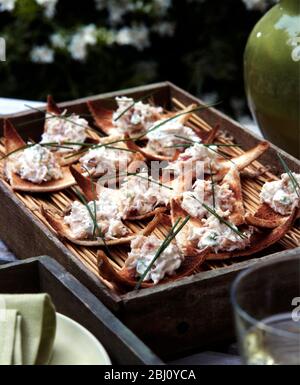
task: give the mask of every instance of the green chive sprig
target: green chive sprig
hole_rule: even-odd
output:
[[[216,208],[216,204],[215,189],[215,184],[213,176],[212,167],[212,163],[211,161],[209,165],[210,171],[211,184],[212,190],[213,202],[213,206],[214,210]]]
[[[300,188],[299,184],[297,180],[294,176],[292,172],[287,165],[282,156],[278,153],[277,154],[277,155],[285,171],[288,175],[291,181],[293,188],[295,192],[298,197],[299,199],[300,197]]]
[[[148,176],[148,177],[141,175],[139,174],[141,173],[132,173],[128,172],[130,173],[124,173],[118,174],[118,178],[119,177],[135,176],[141,179],[146,180],[151,183],[158,185],[161,187],[171,190],[173,190],[173,188],[155,180],[154,180]],[[101,181],[108,180],[112,179],[116,177],[116,175],[106,175],[102,177],[101,176]]]
[[[148,133],[153,131],[157,129],[167,123],[179,117],[193,112],[212,107],[214,105],[209,105],[211,106],[199,106],[191,110],[187,111],[181,112],[167,119],[165,119],[159,123],[151,127],[147,130],[141,134],[135,137],[126,138],[122,139],[115,140],[111,142],[109,142],[105,144],[101,144],[97,146],[93,147],[95,148],[104,146],[108,146],[119,143],[124,142],[132,141],[135,142],[143,139]],[[66,159],[70,157],[76,156],[83,153],[87,151],[87,149],[82,149],[84,150],[80,150],[80,152],[75,153],[70,156],[69,155]]]
[[[25,107],[29,108],[29,109],[43,113],[45,113],[45,112],[51,116],[53,118],[63,119],[64,120],[80,127],[87,129],[89,128],[88,126],[80,124],[75,122],[71,119],[70,119],[66,116],[62,114],[61,115],[55,114],[51,112],[45,111],[41,109],[27,105],[25,103]]]
[[[247,237],[244,233],[240,232],[234,225],[227,221],[223,218],[213,209],[204,203],[202,202],[193,195],[191,196],[200,203],[205,209],[219,220],[219,221],[227,226],[235,233],[243,239],[246,239]]]
[[[183,218],[179,217],[170,231],[156,252],[155,256],[154,257],[150,263],[145,271],[140,278],[135,288],[137,291],[141,286],[141,285],[156,261],[160,256],[167,248],[174,239],[190,219],[190,216],[188,216],[182,221],[181,225],[180,223],[182,219]]]
[[[216,211],[204,203],[202,203],[202,206],[209,212],[216,217],[219,221],[227,226],[234,232],[243,239],[246,239],[247,237],[244,233],[240,232],[234,225],[227,221],[219,215],[218,215]]]
[[[117,116],[114,120],[114,122],[118,121],[123,115],[135,106],[135,104],[141,101],[143,101],[153,96],[154,92],[150,93],[152,94],[148,94],[141,97],[135,100]]]
[[[98,235],[101,239],[102,240],[108,256],[111,257],[111,254],[106,242],[105,237],[97,222],[97,214],[96,201],[94,201],[94,213],[91,209],[86,199],[80,192],[76,187],[75,190],[74,188],[75,193],[81,202],[86,208],[88,212],[93,223],[93,237],[95,240],[96,236],[96,232],[98,232]]]

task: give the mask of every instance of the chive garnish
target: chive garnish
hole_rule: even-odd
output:
[[[54,115],[51,116],[38,118],[30,120],[27,121],[23,123],[17,124],[17,127],[22,127],[32,123],[34,123],[45,120],[52,119],[56,117],[59,117],[59,115],[52,114]],[[90,117],[93,115],[89,114],[80,114],[80,117]],[[72,115],[72,113],[64,115],[66,117],[71,117]],[[47,111],[40,110],[40,112],[45,112]],[[99,134],[99,131],[93,130],[96,132]],[[24,105],[27,107],[30,107],[26,105]],[[92,129],[90,126],[89,129]]]
[[[16,153],[32,147],[36,145],[39,145],[43,147],[48,147],[61,148],[68,149],[72,150],[74,148],[69,147],[68,144],[71,145],[73,144],[66,142],[63,144],[61,144],[57,142],[47,142],[45,143],[29,143],[7,154],[0,158],[0,162],[1,161],[7,158]]]
[[[87,173],[89,177],[91,186],[92,194],[94,195],[95,190],[94,185],[93,179],[91,174],[89,170],[84,166],[81,167],[87,172]],[[97,217],[97,213],[96,202],[94,199],[93,203],[94,209],[94,214],[95,222],[97,223],[96,219]],[[93,238],[95,238],[96,228],[96,227],[94,224],[93,231]]]
[[[45,112],[50,115],[54,118],[62,119],[73,124],[83,128],[88,129],[89,127],[85,125],[80,124],[75,122],[64,115],[61,114],[61,115],[56,114],[46,111],[40,109],[35,107],[30,106],[25,104],[24,106],[30,109],[43,113],[45,113]]]
[[[277,155],[285,171],[288,175],[290,179],[295,192],[299,199],[300,197],[300,188],[299,184],[297,180],[294,176],[292,172],[289,168],[286,163],[282,157],[278,152]]]
[[[72,157],[74,157],[81,153],[83,153],[90,149],[93,149],[101,147],[105,147],[109,149],[124,151],[133,153],[137,153],[136,152],[135,150],[127,149],[128,148],[115,147],[104,144],[100,145],[97,145],[92,143],[70,142],[63,142],[63,144],[61,144],[57,142],[49,142],[47,143],[31,143],[21,147],[18,149],[11,152],[0,158],[0,161],[18,152],[22,151],[35,145],[38,144],[41,146],[58,148],[62,148],[72,150],[70,151],[74,150],[73,148],[68,146],[82,146],[87,148],[74,153],[65,157],[64,158],[64,159],[68,159]]]
[[[138,290],[149,272],[156,261],[160,256],[167,248],[173,240],[182,229],[187,223],[190,219],[190,216],[187,216],[183,221],[179,227],[178,226],[180,222],[183,218],[179,217],[174,225],[171,229],[162,243],[156,252],[155,256],[154,257],[140,278],[138,282],[135,287],[136,290]]]
[[[110,146],[108,145],[124,142],[132,141],[136,141],[140,140],[145,137],[148,133],[153,131],[157,129],[170,121],[171,121],[181,116],[203,109],[212,107],[214,105],[209,105],[211,106],[199,106],[191,110],[187,111],[181,112],[167,119],[166,119],[159,123],[153,126],[149,129],[147,130],[143,133],[135,137],[120,139],[110,142],[93,147],[95,148],[105,146]],[[72,157],[78,155],[78,152],[76,155],[76,153],[69,156],[64,159],[67,159]],[[85,152],[88,150],[84,149],[80,151],[80,154]]]
[[[140,139],[149,133],[152,132],[165,124],[171,121],[187,114],[190,114],[200,110],[212,107],[214,105],[209,105],[211,106],[199,106],[187,111],[181,112],[180,112],[169,118],[165,119],[161,122],[151,127],[144,133],[135,139],[136,140]]]
[[[211,161],[209,167],[210,169],[211,186],[212,188],[213,204],[213,207],[215,210],[216,206],[215,189],[215,185],[213,177],[212,166],[212,162]]]
[[[135,104],[139,102],[147,99],[153,96],[154,92],[150,93],[152,94],[148,94],[141,97],[133,101],[133,103],[131,104],[120,113],[114,120],[114,122],[118,121],[122,116],[132,108],[136,105]]]
[[[172,190],[173,190],[173,188],[162,183],[152,179],[148,176],[148,177],[140,175],[140,173],[122,173],[117,176],[120,177],[135,176],[154,184],[156,184],[167,189]],[[101,180],[108,180],[112,179],[116,177],[116,175],[106,175],[102,177],[101,176]]]
[[[123,151],[132,153],[136,153],[136,151],[134,150],[130,150],[132,149],[118,147],[112,146],[104,146],[108,149]]]
[[[185,140],[192,143],[200,143],[198,142],[193,140],[187,137],[179,135],[174,135],[174,137]]]
[[[241,147],[241,145],[237,144],[232,144],[214,143],[203,143],[195,141],[187,137],[179,135],[173,135],[177,138],[179,138],[188,141],[192,143],[196,143],[201,144],[206,147],[216,146],[219,147]]]
[[[209,206],[202,202],[193,195],[191,196],[196,200],[209,212],[213,215],[222,223],[228,226],[229,228],[243,239],[247,238],[247,236],[238,230],[234,225],[227,221],[219,215],[217,213],[214,209],[210,208]]]
[[[94,201],[94,214],[92,211],[85,197],[81,194],[79,190],[75,188],[75,190],[74,188],[75,193],[87,210],[93,223],[93,238],[97,237],[96,236],[96,230],[98,233],[98,235],[102,240],[108,256],[111,257],[111,254],[106,242],[105,237],[97,222],[96,201]]]
[[[231,144],[213,143],[207,144],[195,141],[187,137],[179,135],[174,135],[174,137],[182,139],[187,141],[189,143],[182,143],[171,146],[164,147],[167,148],[171,148],[190,147],[194,144],[199,144],[210,149],[212,151],[217,152],[210,148],[210,147],[214,146],[219,147],[241,147],[240,145],[236,144]]]
[[[187,148],[191,147],[191,144],[183,143],[179,144],[178,144],[170,146],[164,146],[164,148]]]
[[[227,221],[219,215],[218,215],[216,211],[204,203],[202,203],[202,206],[209,212],[216,217],[219,221],[227,226],[234,232],[243,239],[246,239],[247,237],[247,236],[238,230],[234,225]],[[195,198],[193,195],[194,199],[196,199],[198,198]]]

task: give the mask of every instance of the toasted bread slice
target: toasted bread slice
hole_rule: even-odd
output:
[[[263,203],[258,207],[257,211],[253,214],[248,213],[246,216],[246,222],[251,225],[262,228],[267,228],[272,229],[282,225],[287,219],[289,215],[284,216],[276,212],[266,203]],[[297,209],[296,218],[300,218],[300,209]]]
[[[232,213],[230,214],[229,219],[230,222],[237,226],[241,225],[245,223],[245,212],[243,200],[242,189],[241,185],[240,174],[237,169],[233,164],[223,179],[220,185],[227,184],[234,195],[234,201]],[[172,181],[172,185],[179,196],[177,198],[177,203],[181,206],[181,199],[180,195],[184,192],[190,190],[191,182],[193,179],[193,170],[191,170],[181,175],[177,178]],[[185,215],[189,215],[183,210]]]
[[[126,244],[130,243],[132,239],[138,235],[147,235],[153,231],[157,226],[161,219],[162,214],[158,213],[153,219],[142,231],[138,233],[134,233],[129,230],[129,234],[124,237],[116,239],[105,240],[105,242],[101,239],[94,240],[88,239],[78,239],[74,238],[72,233],[68,225],[64,221],[64,217],[56,212],[45,208],[46,207],[42,206],[40,211],[50,225],[60,238],[66,239],[74,244],[82,246],[109,246]]]
[[[104,108],[99,101],[88,101],[87,104],[90,111],[94,119],[95,123],[105,134],[109,136],[115,132],[115,129],[113,123],[113,110],[109,110]]]
[[[100,251],[98,254],[98,262],[100,274],[115,285],[120,288],[133,288],[137,286],[138,280],[134,269],[129,269],[125,266],[120,270],[116,270],[111,264],[108,258],[104,252]],[[198,253],[185,257],[180,267],[174,275],[165,278],[157,284],[162,284],[170,282],[192,275],[198,267],[202,264],[210,250],[208,248]],[[154,283],[146,281],[141,284],[141,288],[148,288],[154,286]],[[168,217],[164,215],[160,221],[171,221]]]
[[[171,162],[176,160],[180,154],[179,150],[174,151],[174,155],[172,157],[164,155],[157,154],[147,147],[141,147],[136,144],[132,139],[132,141],[128,140],[127,144],[129,148],[135,151],[139,151],[147,160],[167,161]],[[184,113],[184,115],[179,116],[178,119],[182,124],[186,124],[192,115],[189,111],[193,111],[196,107],[195,103],[187,107],[183,111],[169,113],[164,117],[167,119],[176,116],[181,113]],[[213,141],[217,134],[219,128],[217,125],[211,132],[207,133],[203,132],[203,131],[193,127],[194,132],[196,133],[204,144],[213,142]],[[155,128],[155,122],[153,126]]]
[[[88,201],[92,201],[98,199],[99,196],[101,196],[101,193],[104,189],[112,193],[110,194],[116,194],[119,190],[110,189],[98,183],[98,184],[94,183],[92,187],[90,178],[86,177],[78,171],[78,169],[73,166],[71,168],[71,172],[81,190]],[[166,211],[167,207],[158,207],[142,215],[129,215],[124,218],[126,220],[130,220],[134,221],[141,220],[153,217],[157,215]]]
[[[62,166],[67,166],[75,163],[79,160],[82,155],[80,154],[75,153],[75,150],[70,150],[70,152],[68,151],[63,153],[58,151],[56,154],[58,161],[59,159],[59,164]],[[48,113],[52,115],[57,115],[58,117],[64,112],[58,106],[51,95],[48,95],[47,100],[47,105],[46,109],[47,113]],[[96,134],[91,133],[91,129],[87,127],[87,138],[85,142],[86,143],[91,143],[95,144],[99,143],[99,141]],[[70,156],[70,155],[73,151],[74,152],[74,156]],[[46,132],[46,125],[44,128],[44,132]]]
[[[67,188],[75,184],[75,181],[68,167],[61,167],[63,175],[61,179],[44,182],[40,184],[35,184],[29,181],[23,179],[18,175],[14,173],[9,181],[11,186],[13,190],[26,192],[37,193],[43,193],[54,192],[62,190]],[[13,152],[18,150],[22,151],[22,148],[26,148],[26,144],[23,140],[18,133],[15,128],[9,120],[5,120],[4,125],[4,130],[5,146],[6,154],[9,154]],[[5,163],[12,161],[8,156]]]
[[[258,145],[239,156],[235,157],[231,159],[226,159],[220,160],[221,167],[219,171],[213,176],[216,181],[222,180],[232,166],[235,165],[238,171],[242,171],[266,152],[270,145],[267,141],[261,141]]]
[[[232,212],[229,217],[229,221],[235,225],[239,226],[245,223],[245,211],[244,207],[242,189],[240,177],[240,173],[235,166],[232,166],[227,173],[223,179],[221,185],[227,183],[234,194],[234,201],[233,208]]]
[[[293,213],[288,217],[285,220],[282,224],[277,227],[273,229],[266,229],[254,232],[250,240],[250,245],[243,250],[237,250],[232,252],[218,253],[212,253],[208,256],[207,260],[222,260],[239,257],[250,256],[268,248],[280,240],[290,229],[293,225],[297,214],[295,209]]]
[[[196,218],[191,217],[189,221],[182,229],[177,235],[176,238],[177,245],[180,250],[184,256],[193,256],[202,255],[203,250],[200,250],[194,247],[194,245],[188,239],[189,233],[191,227],[202,227],[201,221]],[[171,219],[173,226],[179,218],[181,222],[189,215],[181,206],[181,200],[178,196],[171,199]],[[204,259],[201,261],[204,262]]]
[[[48,95],[47,100],[47,105],[46,110],[49,114],[60,115],[61,115],[62,111],[58,106],[51,95]]]

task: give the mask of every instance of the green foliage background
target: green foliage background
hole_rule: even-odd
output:
[[[232,100],[244,98],[243,77],[243,52],[249,33],[262,14],[260,11],[248,11],[241,0],[209,0],[203,1],[173,0],[173,4],[167,15],[167,20],[175,22],[176,27],[173,37],[162,37],[158,35],[151,35],[151,46],[141,51],[131,46],[107,45],[103,42],[89,48],[87,60],[83,62],[76,61],[63,51],[56,53],[54,64],[40,64],[32,63],[29,53],[33,45],[44,44],[53,31],[73,28],[79,25],[93,23],[100,26],[108,25],[106,12],[95,12],[94,0],[86,0],[82,2],[59,1],[54,19],[46,19],[39,7],[33,0],[23,0],[13,13],[4,12],[0,13],[0,35],[7,39],[7,62],[0,64],[0,96],[23,98],[42,101],[49,92],[58,100],[65,100],[162,80],[169,80],[199,96],[208,93],[217,92],[217,99],[222,101],[222,109],[232,112]],[[155,15],[146,15],[142,13],[135,15],[135,19],[140,20],[150,27],[155,20]],[[126,17],[124,23],[130,22]]]

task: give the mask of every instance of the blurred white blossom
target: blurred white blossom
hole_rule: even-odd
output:
[[[107,7],[109,18],[109,20],[111,24],[116,24],[122,21],[125,14],[131,11],[133,7],[133,3],[127,0],[95,0],[96,8],[96,9],[101,10],[106,9]]]
[[[145,13],[149,13],[152,11],[154,11],[156,15],[164,16],[172,4],[172,0],[154,0],[150,1],[140,0],[136,1],[120,0],[95,0],[96,10],[102,10],[107,9],[109,17],[109,21],[113,26],[123,21],[124,16],[129,13],[132,13],[138,11],[142,11]]]
[[[93,24],[79,26],[75,31],[72,27],[68,29],[57,31],[53,30],[48,37],[49,45],[34,46],[30,53],[31,61],[38,63],[53,63],[55,50],[64,50],[69,53],[74,60],[83,61],[87,58],[88,52],[88,47],[100,44],[108,46],[114,43],[120,45],[129,45],[141,51],[150,46],[150,34],[155,33],[161,36],[173,36],[176,23],[165,20],[169,10],[172,6],[174,0],[94,0],[96,11],[107,11],[106,26],[100,27]],[[54,18],[58,0],[31,0],[43,8],[46,18]],[[0,0],[0,11],[14,11],[17,1],[23,6],[23,0]],[[141,16],[146,18],[148,24],[139,22]],[[128,16],[131,23],[124,23]]]
[[[54,48],[62,49],[66,48],[67,43],[65,38],[62,34],[58,33],[55,33],[51,35],[50,40]]]
[[[32,62],[37,63],[46,63],[48,64],[53,62],[54,60],[54,51],[50,48],[48,46],[44,45],[45,46],[37,46],[33,48],[30,54],[30,55]]]
[[[124,27],[117,32],[115,39],[116,43],[120,45],[131,45],[138,49],[138,50],[142,50],[147,47],[150,46],[149,34],[149,30],[148,29],[145,25],[141,24],[137,25],[137,24],[130,27]]]
[[[71,39],[68,49],[73,59],[81,61],[85,60],[87,53],[87,45],[95,45],[97,42],[97,29],[94,23],[86,26],[80,27],[78,31],[75,33]]]
[[[36,0],[37,3],[44,8],[44,12],[46,17],[51,18],[54,16],[56,8],[56,3],[57,5],[58,0]]]
[[[173,36],[173,35],[175,31],[175,23],[170,22],[166,21],[162,21],[157,23],[152,26],[152,31],[157,33],[162,36]]]
[[[17,0],[0,0],[0,11],[10,11],[14,10],[15,4]]]
[[[278,1],[276,0],[243,0],[243,1],[245,5],[248,10],[257,9],[263,11],[270,3],[274,3]]]
[[[170,8],[172,4],[172,0],[153,0],[154,7],[156,10],[157,11],[161,13],[161,14],[165,14],[169,8]]]

